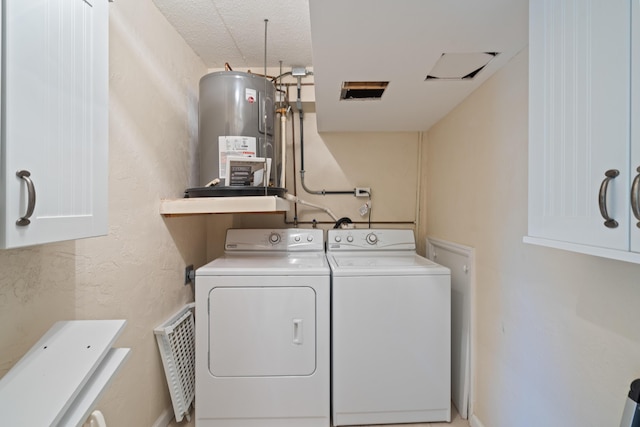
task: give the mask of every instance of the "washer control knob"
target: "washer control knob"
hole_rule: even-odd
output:
[[[335,241],[337,242],[341,242],[342,238],[339,236],[335,236]]]
[[[297,234],[294,238],[295,242],[299,242],[301,241],[301,237],[298,235]]]
[[[313,235],[308,235],[307,237],[307,241],[310,242],[312,242],[314,240]]]
[[[275,233],[271,233],[269,237],[269,242],[272,244],[276,244],[280,242],[281,241],[281,237],[279,234]]]
[[[368,243],[372,245],[377,243],[378,239],[378,237],[373,233],[369,233],[366,237],[367,244]]]
[[[347,235],[347,240],[349,243],[353,242],[354,239],[353,236],[349,235],[348,237]]]

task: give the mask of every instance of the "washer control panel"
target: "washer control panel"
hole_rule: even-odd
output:
[[[415,250],[415,239],[413,230],[407,229],[334,229],[328,231],[327,242],[327,251],[357,251],[390,250]]]
[[[240,251],[285,251],[289,252],[302,251],[324,251],[323,229],[301,229],[295,228],[293,229],[228,229],[225,241],[225,250],[229,252]]]

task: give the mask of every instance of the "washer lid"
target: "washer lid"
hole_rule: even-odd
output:
[[[309,275],[328,275],[330,270],[324,253],[250,253],[226,254],[202,267],[196,270],[196,276],[226,276],[230,275],[247,276]]]
[[[451,270],[434,262],[411,251],[405,252],[379,252],[375,254],[369,253],[354,252],[344,253],[336,253],[328,255],[329,263],[334,276],[361,276],[394,275],[398,276],[407,275],[449,275]]]

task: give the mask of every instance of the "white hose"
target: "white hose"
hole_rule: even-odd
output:
[[[285,196],[286,199],[293,202],[303,205],[316,208],[322,210],[328,214],[334,221],[338,221],[338,217],[328,208],[310,203],[300,199],[297,197],[287,193]]]
[[[96,410],[91,413],[91,414],[87,420],[83,425],[83,427],[106,427],[106,423],[105,419],[103,415],[100,410]]]

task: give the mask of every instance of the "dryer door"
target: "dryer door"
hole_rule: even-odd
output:
[[[218,287],[211,290],[209,297],[209,369],[212,375],[220,377],[293,376],[305,376],[313,374],[316,364],[315,310],[316,300],[315,291],[309,287]]]

